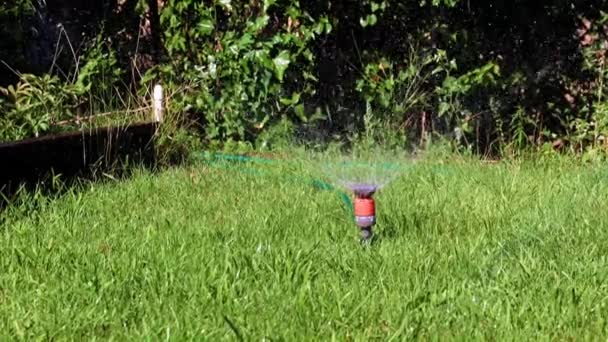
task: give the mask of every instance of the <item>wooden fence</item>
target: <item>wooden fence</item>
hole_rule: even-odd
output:
[[[154,164],[156,159],[155,155],[154,138],[163,119],[163,103],[162,90],[161,86],[155,86],[154,94],[153,119],[147,122],[136,123],[121,127],[104,127],[81,131],[72,132],[0,144],[0,193],[9,194],[22,184],[35,184],[48,175],[60,175],[64,179],[91,175],[93,171],[101,170],[127,162],[150,166]]]

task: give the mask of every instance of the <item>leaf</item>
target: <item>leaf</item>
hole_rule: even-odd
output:
[[[331,32],[333,27],[332,26],[331,22],[326,18],[325,19],[325,33],[328,34]]]
[[[244,49],[251,45],[254,41],[251,35],[247,33],[246,33],[239,39],[238,43],[237,43],[240,49]]]
[[[296,104],[299,102],[300,98],[300,93],[294,92],[291,98],[281,98],[280,101],[283,104],[288,106],[291,105]]]
[[[252,52],[252,55],[257,62],[261,65],[271,70],[274,66],[273,61],[271,61],[266,50],[256,50]]]
[[[365,19],[364,18],[360,18],[360,23],[362,27],[372,26],[376,24],[377,22],[377,18],[375,14],[369,14],[371,15],[367,15]]]
[[[327,17],[326,18],[325,16],[320,18],[320,19],[314,28],[314,32],[317,34],[320,34],[324,33],[328,34],[332,31],[332,26]]]
[[[446,102],[441,102],[439,105],[439,112],[438,114],[440,117],[446,114],[451,108],[450,104]]]
[[[442,66],[438,66],[431,71],[431,75],[435,75],[441,72],[444,72],[445,70]]]
[[[294,111],[296,115],[301,121],[306,123],[308,121],[305,114],[305,109],[303,104],[300,104],[294,107]]]
[[[264,0],[264,12],[266,12],[276,1],[277,0]]]
[[[367,21],[370,26],[372,26],[376,24],[377,22],[377,16],[374,14],[372,14],[367,16]]]
[[[269,121],[270,117],[269,115],[265,115],[262,121],[255,124],[254,125],[255,128],[259,130],[263,129],[267,123]]]
[[[209,71],[210,76],[214,79],[218,78],[217,77],[217,66],[215,62],[216,61],[210,61],[208,65]]]
[[[274,69],[275,69],[275,73],[278,79],[282,81],[283,79],[284,74],[288,67],[290,63],[290,55],[288,51],[284,50],[280,52],[278,56],[273,59]]]
[[[214,24],[212,20],[208,19],[199,22],[197,26],[198,30],[201,35],[207,35],[212,33],[214,29]]]
[[[219,0],[219,4],[227,10],[230,11],[232,10],[231,1],[232,0]]]
[[[258,17],[253,23],[249,23],[250,27],[249,28],[253,33],[257,33],[265,27],[266,27],[269,21],[269,16],[267,15],[263,15],[265,16]]]

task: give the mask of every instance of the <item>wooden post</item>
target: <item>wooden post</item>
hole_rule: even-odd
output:
[[[164,112],[163,93],[163,89],[161,85],[157,84],[154,88],[153,96],[154,102],[153,107],[154,105],[154,118],[155,122],[162,123],[163,119]]]

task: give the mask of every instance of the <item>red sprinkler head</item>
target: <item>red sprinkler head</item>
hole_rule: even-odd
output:
[[[376,185],[362,184],[353,184],[348,187],[353,191],[355,196],[354,203],[355,224],[361,229],[362,240],[366,241],[371,239],[373,235],[372,227],[376,222],[376,211],[375,202],[373,198],[373,195],[376,191],[378,187]]]

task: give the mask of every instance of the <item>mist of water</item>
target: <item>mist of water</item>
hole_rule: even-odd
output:
[[[374,193],[388,186],[406,172],[414,163],[415,159],[409,155],[392,153],[385,151],[370,151],[366,153],[348,154],[343,154],[327,156],[319,162],[320,164],[319,168],[328,181],[351,192]]]

